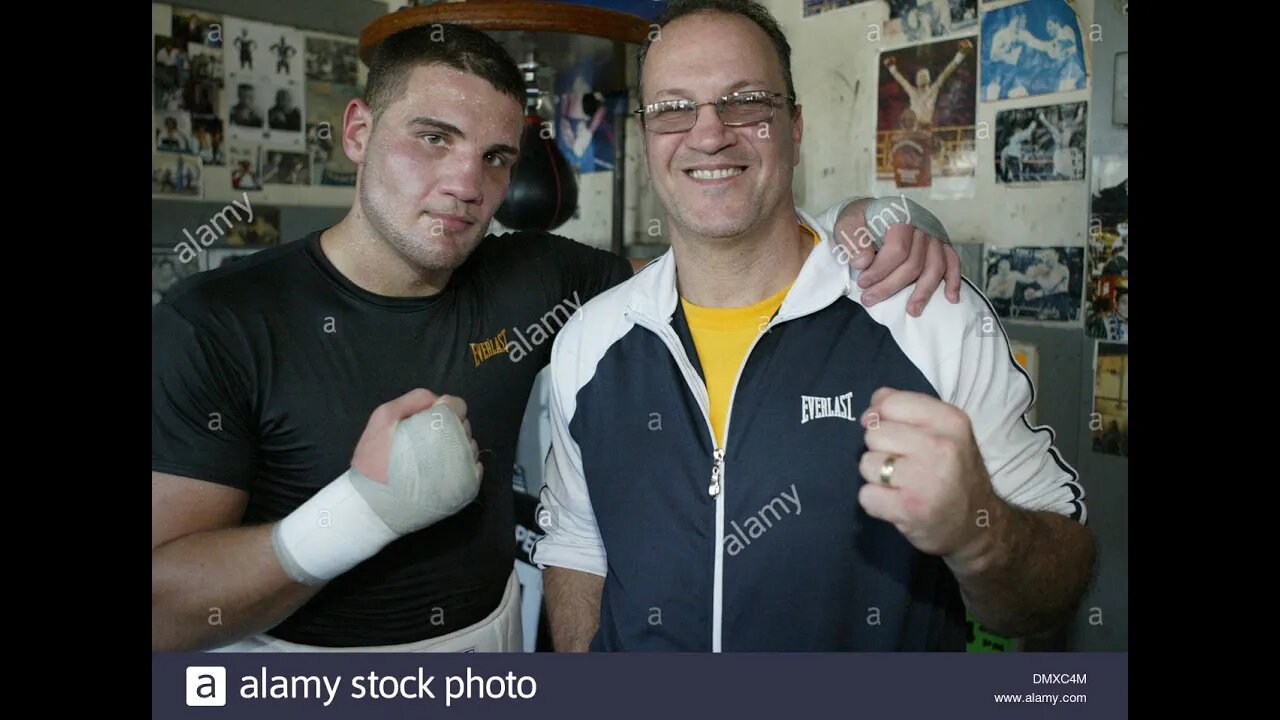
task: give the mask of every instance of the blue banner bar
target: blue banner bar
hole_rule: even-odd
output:
[[[1124,718],[1128,716],[1128,653],[852,654],[662,654],[592,655],[513,654],[259,654],[153,653],[153,718],[379,718],[596,718],[649,720],[671,718],[929,718]]]

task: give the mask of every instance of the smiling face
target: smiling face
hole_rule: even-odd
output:
[[[754,126],[728,127],[721,123],[712,104],[699,108],[696,125],[688,132],[664,134],[644,133],[647,171],[676,233],[711,238],[737,237],[762,227],[779,213],[794,215],[792,179],[802,133],[802,119],[784,102],[776,108],[771,122]],[[704,103],[737,91],[787,92],[779,55],[764,30],[744,17],[717,12],[700,12],[678,18],[662,28],[661,39],[650,46],[641,76],[642,104],[681,99]]]
[[[373,231],[410,263],[425,270],[450,270],[459,266],[481,241],[493,216],[505,196],[523,128],[522,105],[480,77],[436,64],[416,67],[409,72],[403,95],[388,105],[369,131],[368,126],[352,125],[353,113],[371,112],[363,102],[354,99],[347,109],[347,154],[360,166],[357,181],[358,205]]]

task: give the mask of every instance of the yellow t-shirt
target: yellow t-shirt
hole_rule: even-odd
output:
[[[693,305],[682,297],[681,302],[704,375],[709,398],[711,423],[720,448],[726,443],[724,434],[730,400],[734,384],[749,348],[778,310],[791,288],[790,284],[775,295],[749,306],[726,308],[710,308]],[[811,228],[800,226],[813,236],[815,246],[820,238]]]

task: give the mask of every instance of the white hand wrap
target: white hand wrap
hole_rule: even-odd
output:
[[[386,485],[371,479],[352,468],[325,487],[275,526],[272,536],[274,551],[286,573],[298,583],[321,585],[366,560],[394,540],[457,513],[478,496],[480,480],[467,436],[459,418],[445,405],[439,404],[399,422],[395,427]]]

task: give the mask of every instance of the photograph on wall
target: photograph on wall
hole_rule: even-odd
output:
[[[1076,321],[1079,317],[1083,279],[1083,247],[1014,247],[988,248],[985,294],[1000,317],[1015,319],[1047,321]]]
[[[229,96],[229,134],[231,139],[266,141],[279,145],[305,145],[302,121],[304,114],[305,76],[304,59],[299,56],[305,39],[299,31],[283,26],[227,18],[224,37],[225,46],[226,86]]]
[[[304,45],[304,35],[299,31],[290,27],[227,17],[224,29],[224,46],[227,51],[225,58],[229,74],[251,75],[260,77],[300,81],[306,77],[303,59],[298,57]]]
[[[178,253],[166,250],[152,250],[152,270],[153,274],[152,287],[152,301],[153,305],[157,304],[178,282],[202,270],[199,259],[193,258],[185,262],[181,260]]]
[[[204,166],[226,166],[226,159],[224,147],[223,124],[221,119],[216,117],[203,117],[192,119],[192,132],[197,152],[200,156]]]
[[[191,197],[202,197],[202,169],[199,155],[164,152],[154,152],[153,157],[153,194],[175,195]]]
[[[262,138],[265,125],[265,108],[260,98],[261,96],[258,85],[254,82],[236,82],[232,88],[234,102],[229,109],[229,124],[231,131],[231,139],[258,140]]]
[[[184,44],[168,36],[155,35],[154,40],[154,70],[153,75],[154,109],[158,111],[177,111],[186,109],[183,105],[183,89],[190,76],[189,57]]]
[[[225,76],[224,54],[221,48],[211,48],[197,44],[188,44],[188,54],[190,58],[192,78],[197,81],[206,81],[220,88],[224,86]]]
[[[264,149],[261,173],[262,183],[267,184],[310,185],[310,177],[307,154],[303,152],[281,151]]]
[[[269,140],[274,144],[293,144],[302,145],[304,137],[302,125],[303,109],[299,104],[301,91],[296,88],[282,86],[271,80],[261,80],[257,82],[240,82],[235,87],[236,102],[230,109],[229,118],[232,139],[249,141]]]
[[[273,102],[267,111],[267,125],[270,131],[267,136],[278,142],[284,141],[286,135],[296,135],[295,140],[300,140],[302,136],[303,125],[302,120],[303,114],[299,104],[302,94],[299,89],[283,87],[271,84]]]
[[[310,157],[311,185],[355,186],[356,166],[346,155],[341,144],[341,134],[345,109],[350,100],[363,95],[360,86],[311,81],[307,83],[307,118],[306,129],[307,151]]]
[[[260,146],[252,144],[236,143],[229,143],[227,147],[228,165],[231,169],[230,181],[232,189],[243,191],[252,190],[262,190],[262,185],[260,167]]]
[[[222,27],[223,21],[221,15],[201,10],[195,10],[186,8],[174,7],[172,13],[172,36],[181,43],[201,45],[210,48],[222,48]]]
[[[280,243],[280,208],[254,205],[252,218],[237,218],[225,235],[225,245],[230,247],[259,246],[276,245]]]
[[[221,49],[213,49],[191,43],[189,47],[190,75],[183,87],[183,106],[195,115],[211,117],[220,115],[222,107],[222,95],[225,78]]]
[[[1106,340],[1128,342],[1127,327],[1127,234],[1128,230],[1127,189],[1127,156],[1098,156],[1093,159],[1092,190],[1090,201],[1090,225],[1088,234],[1089,272],[1087,295],[1089,314],[1086,324],[1087,336]]]
[[[203,253],[206,270],[213,270],[232,263],[239,259],[253,254],[259,250],[259,248],[215,248],[210,249]]]
[[[560,75],[557,79],[556,141],[570,166],[580,173],[612,171],[614,165],[615,137],[612,125],[610,99],[602,92],[593,89],[593,78],[596,68],[592,61],[584,60],[571,70]]]
[[[305,40],[305,63],[307,80],[353,85],[358,81],[358,46],[356,42],[309,36]]]
[[[222,90],[216,83],[205,80],[196,80],[193,76],[182,89],[182,107],[187,108],[195,117],[218,117],[222,103]]]
[[[876,195],[893,194],[898,188],[931,188],[930,198],[951,199],[973,196],[976,164],[976,55],[972,38],[962,38],[896,49],[881,53],[878,94],[876,153]]]
[[[938,39],[974,30],[978,23],[977,0],[888,0],[890,11],[889,20],[884,27],[884,37],[888,39],[902,38],[914,42]]]
[[[990,101],[1069,91],[1084,88],[1086,84],[1086,64],[1081,33],[1076,12],[1063,0],[1029,0],[1025,2],[983,12],[981,26],[983,100]]]
[[[984,287],[985,268],[984,244],[975,242],[955,242],[952,246],[959,256],[962,276],[967,279],[980,291]]]
[[[804,17],[807,17],[853,5],[869,1],[867,0],[803,0]]]
[[[1089,423],[1092,434],[1092,449],[1096,452],[1128,457],[1128,344],[1097,342],[1095,346],[1095,375],[1093,413]]]
[[[1085,164],[1087,110],[1085,101],[1045,106],[999,111],[996,116],[994,161],[997,182],[1007,184],[1035,183],[1057,181],[1083,181],[1085,177]]]
[[[196,153],[198,149],[193,133],[192,120],[190,114],[185,111],[159,111],[155,113],[154,146],[157,151],[190,154]]]
[[[1033,343],[1010,339],[1009,344],[1011,353],[1018,364],[1027,374],[1037,394],[1039,389],[1038,372],[1038,353],[1037,348]],[[1026,414],[1027,421],[1034,427],[1036,423],[1036,409],[1034,404]]]

